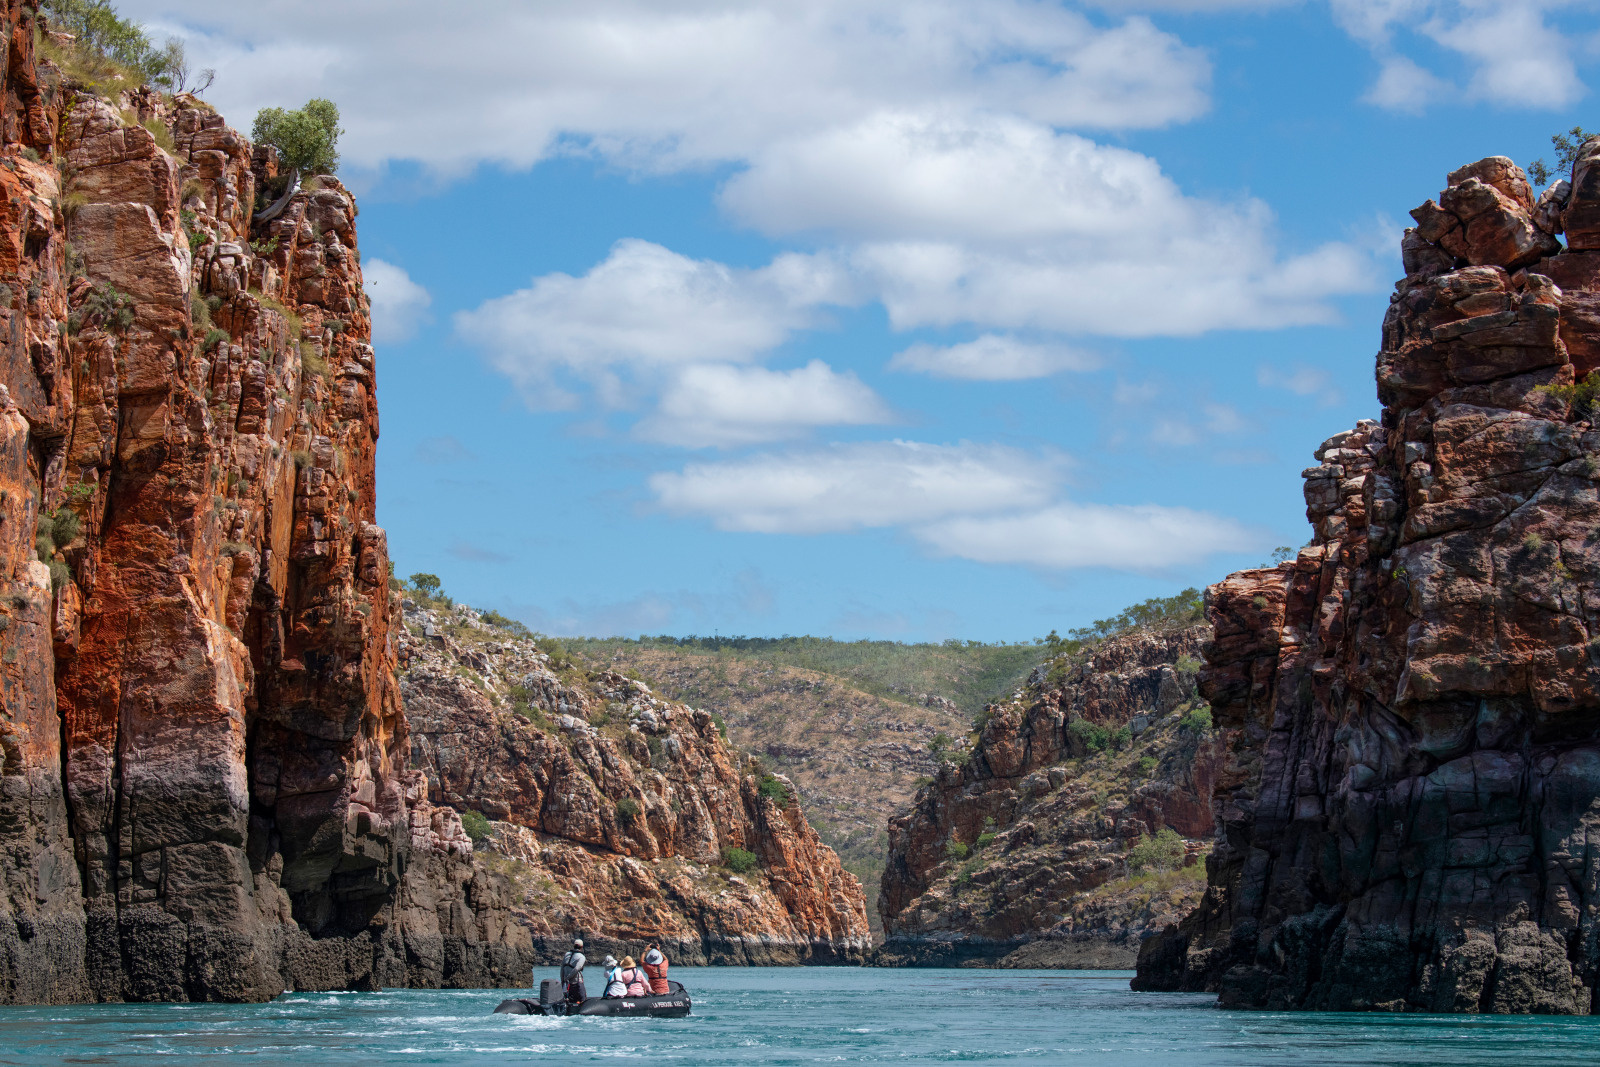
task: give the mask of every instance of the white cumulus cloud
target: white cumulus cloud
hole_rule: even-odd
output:
[[[664,390],[656,412],[637,426],[636,433],[648,439],[689,447],[742,445],[802,436],[814,428],[835,425],[861,425],[888,422],[892,416],[877,394],[851,373],[840,374],[818,359],[789,372],[722,364],[702,364],[685,367]]]
[[[373,340],[379,343],[398,342],[411,338],[426,317],[433,299],[427,289],[415,282],[403,268],[378,258],[365,260],[362,268],[365,291],[371,302]]]
[[[807,534],[925,522],[947,516],[1043,505],[1051,498],[1061,473],[1062,459],[995,445],[934,445],[898,440],[834,446],[796,452],[764,454],[725,462],[690,464],[680,472],[659,472],[648,481],[661,506],[671,513],[709,518],[720,530]]]
[[[1032,343],[1007,335],[986,334],[971,341],[943,347],[918,343],[894,355],[889,364],[891,370],[925,373],[937,377],[968,380],[1013,381],[1044,377],[1063,371],[1094,370],[1101,362],[1094,354],[1060,343]]]
[[[721,201],[734,216],[771,234],[816,232],[837,241],[826,262],[849,266],[862,291],[877,294],[897,327],[962,323],[1120,336],[1186,335],[1222,328],[1272,328],[1331,320],[1327,297],[1367,290],[1375,283],[1372,256],[1365,250],[1341,241],[1289,256],[1278,250],[1271,209],[1254,198],[1225,202],[1187,196],[1152,158],[1013,116],[969,116],[902,111],[877,113],[855,124],[777,143],[726,184]]]
[[[597,387],[607,404],[624,403],[632,377],[682,365],[712,362],[748,362],[785,341],[791,332],[811,322],[810,307],[824,295],[809,258],[783,257],[764,270],[739,270],[716,262],[690,259],[648,241],[618,241],[608,258],[580,277],[555,272],[535,279],[530,286],[455,315],[457,333],[485,350],[491,362],[520,386],[532,404],[557,408],[574,401],[558,380],[562,372]]]
[[[1380,61],[1380,75],[1366,96],[1367,101],[1392,110],[1420,113],[1428,104],[1451,95],[1506,106],[1558,109],[1575,103],[1586,91],[1576,72],[1572,37],[1551,21],[1561,9],[1587,7],[1586,0],[1329,0],[1335,20]],[[1441,47],[1457,56],[1468,68],[1465,85],[1458,87],[1408,54],[1419,44]]]
[[[1032,0],[755,0],[735,4],[722,0],[546,0],[482,0],[443,8],[425,0],[357,0],[335,4],[298,0],[262,5],[193,0],[120,0],[122,13],[187,37],[191,61],[226,72],[208,96],[228,115],[249,115],[264,105],[297,106],[310,95],[335,99],[344,111],[346,158],[362,167],[410,159],[445,173],[459,173],[485,161],[523,167],[556,153],[584,149],[628,164],[670,168],[749,158],[776,137],[841,125],[878,110],[935,101],[957,110],[1013,112],[1055,126],[1096,129],[1158,126],[1200,115],[1209,104],[1210,65],[1205,55],[1136,15],[1093,20],[1064,6]]]
[[[680,472],[659,472],[649,481],[660,505],[669,512],[708,519],[719,529],[770,534],[814,534],[866,528],[899,527],[937,555],[956,556],[982,562],[1060,570],[1099,567],[1150,573],[1199,562],[1215,554],[1258,547],[1262,536],[1231,519],[1192,509],[1157,505],[1122,506],[1064,501],[1058,497],[1065,459],[996,445],[965,443],[949,446],[893,441],[764,454],[731,461],[690,464]]]
[[[1099,567],[1149,573],[1197,563],[1215,554],[1247,550],[1260,545],[1262,537],[1232,519],[1186,508],[1155,505],[1123,506],[1064,502],[1036,511],[1013,515],[952,517],[914,529],[913,534],[937,552],[992,564],[1016,564],[1055,569]]]

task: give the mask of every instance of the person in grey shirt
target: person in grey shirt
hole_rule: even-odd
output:
[[[564,956],[560,974],[566,1000],[570,1003],[582,1003],[586,998],[586,990],[583,975],[586,959],[582,951],[583,943],[581,939],[574,939],[571,950]]]

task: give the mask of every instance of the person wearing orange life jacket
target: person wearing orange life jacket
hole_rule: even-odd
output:
[[[642,960],[642,967],[649,980],[651,993],[659,995],[669,993],[667,978],[669,962],[656,942],[651,942]]]
[[[622,961],[619,977],[625,987],[625,995],[631,997],[640,997],[648,995],[645,972],[638,968],[632,956],[625,956]]]

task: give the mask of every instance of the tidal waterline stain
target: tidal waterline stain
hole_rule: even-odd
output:
[[[679,1020],[560,1019],[490,1014],[506,990],[463,990],[287,995],[267,1005],[112,1005],[0,1009],[0,1063],[117,1063],[246,1055],[259,1064],[400,1063],[433,1064],[631,1059],[687,1064],[968,1063],[1117,1065],[1183,1063],[1185,1067],[1288,1064],[1416,1067],[1503,1064],[1508,1057],[1536,1057],[1541,1065],[1593,1063],[1600,1022],[1585,1018],[1223,1012],[1205,995],[1132,993],[1125,972],[902,970],[843,968],[684,968],[673,970],[695,994],[695,1015]]]

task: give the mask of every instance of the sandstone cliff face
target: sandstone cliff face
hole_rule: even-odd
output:
[[[1145,837],[1168,828],[1187,838],[1192,865],[1215,833],[1209,801],[1220,745],[1214,734],[1186,715],[1205,706],[1196,697],[1193,672],[1206,628],[1162,630],[1139,631],[1106,640],[1074,661],[1040,668],[1017,699],[991,707],[970,760],[944,763],[935,781],[921,790],[911,811],[890,822],[890,854],[878,902],[887,938],[876,959],[883,965],[1129,966],[1144,935],[1176,919],[1198,896],[1198,869],[1131,878],[1127,853]],[[1127,735],[1104,749],[1076,722]]]
[[[1590,1013],[1600,978],[1600,737],[1600,618],[1600,493],[1593,383],[1572,388],[1600,363],[1600,143],[1587,142],[1572,177],[1534,199],[1519,168],[1497,156],[1452,173],[1444,195],[1418,209],[1404,242],[1405,270],[1384,325],[1377,377],[1383,417],[1323,443],[1305,478],[1314,539],[1291,564],[1233,575],[1208,593],[1215,636],[1200,683],[1221,723],[1235,730],[1214,797],[1225,833],[1211,859],[1206,902],[1179,926],[1146,944],[1137,987],[1219,990],[1223,1005],[1280,1008]]]
[[[759,779],[723,740],[709,713],[660,699],[643,683],[612,672],[555,671],[533,641],[489,625],[468,608],[435,611],[412,605],[399,643],[414,762],[436,783],[436,801],[495,820],[479,858],[515,883],[515,918],[530,934],[540,959],[556,961],[575,932],[599,948],[634,952],[649,938],[660,938],[670,957],[681,963],[770,964],[859,962],[870,944],[861,886],[810,828],[797,802],[761,795]],[[721,865],[728,848],[744,849],[757,857],[760,866],[740,877]]]
[[[33,60],[33,5],[11,0],[0,5],[7,40],[0,168],[0,792],[0,1001],[263,999],[288,989],[525,982],[528,941],[494,919],[505,880],[475,866],[455,813],[431,806],[425,777],[408,769],[410,741],[395,679],[395,622],[383,531],[374,525],[375,365],[355,237],[355,202],[335,179],[307,183],[269,223],[252,223],[258,191],[276,177],[271,151],[253,148],[198,99],[138,93],[108,102]]]

